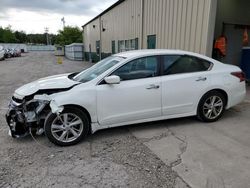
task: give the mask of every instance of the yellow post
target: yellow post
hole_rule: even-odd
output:
[[[57,57],[57,62],[58,64],[62,64],[63,62],[62,57]]]

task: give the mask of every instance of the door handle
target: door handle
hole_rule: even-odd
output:
[[[205,77],[200,77],[196,80],[197,82],[202,81],[206,81],[208,79]]]
[[[149,89],[159,89],[161,87],[159,85],[151,84],[150,86],[145,89],[151,90]]]

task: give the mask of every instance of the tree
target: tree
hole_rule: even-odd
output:
[[[1,26],[0,28],[0,43],[1,43],[5,42],[3,40],[3,36],[4,30]]]
[[[46,34],[28,34],[27,37],[27,43],[36,44],[43,44],[45,45],[47,43],[46,38]]]
[[[7,43],[13,43],[17,42],[17,40],[14,33],[13,32],[10,26],[9,26],[5,28],[0,27],[0,42]]]
[[[67,45],[73,43],[81,43],[82,41],[82,31],[77,27],[73,27],[67,26],[62,30],[57,31],[59,32],[59,33],[56,38],[56,44],[65,45]]]
[[[27,36],[25,32],[23,31],[15,31],[15,33],[14,31],[15,37],[18,43],[26,43],[27,41]]]
[[[0,43],[27,43],[38,44],[42,44],[46,45],[47,43],[47,38],[45,33],[43,34],[27,34],[23,31],[13,31],[10,26],[4,28],[0,26]],[[82,31],[77,27],[65,27],[64,30],[60,30],[58,35],[53,34],[49,34],[49,40],[50,44],[54,45],[56,43],[61,45],[65,45],[70,44],[74,42],[82,42]]]

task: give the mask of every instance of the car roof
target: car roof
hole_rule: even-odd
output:
[[[158,55],[189,55],[194,56],[205,59],[210,61],[214,60],[206,56],[196,53],[187,51],[179,50],[161,49],[152,49],[148,50],[148,49],[146,50],[135,50],[123,52],[116,54],[113,56],[118,56],[126,58],[134,58],[143,56]]]

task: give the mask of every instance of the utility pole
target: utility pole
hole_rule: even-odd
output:
[[[61,20],[63,24],[63,28],[65,28],[65,18],[63,18],[65,17],[61,18]]]
[[[46,26],[45,31],[46,35],[47,45],[49,45],[49,28],[47,27]]]
[[[47,27],[45,27],[46,38],[47,40],[47,45],[49,45],[49,34],[48,31],[49,33],[49,28]]]

